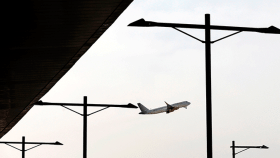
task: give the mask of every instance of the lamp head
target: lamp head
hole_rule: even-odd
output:
[[[58,145],[63,145],[63,144],[57,141],[53,144]]]
[[[33,104],[39,105],[43,105],[43,101],[41,100],[40,100],[35,103]]]
[[[265,149],[268,149],[268,147],[264,145],[259,148]]]
[[[151,22],[149,22],[145,21],[142,17],[142,19],[140,19],[136,21],[129,24],[128,26],[144,27],[150,26],[151,24]]]
[[[264,33],[279,34],[280,34],[280,29],[274,26],[271,26],[267,28],[262,28],[258,31],[256,32]]]
[[[129,108],[138,108],[138,107],[130,103],[128,105]]]

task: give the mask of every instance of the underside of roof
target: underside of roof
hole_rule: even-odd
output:
[[[59,0],[31,1],[20,1],[7,1],[1,6],[5,9],[5,13],[2,17],[1,25],[2,29],[2,49],[0,61],[0,68],[1,72],[0,79],[0,138],[2,138],[8,131],[12,129],[21,118],[32,108],[34,103],[42,97],[64,76],[79,59],[98,39],[114,22],[133,0],[81,0],[77,1]]]

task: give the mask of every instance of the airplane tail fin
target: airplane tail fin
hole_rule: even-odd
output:
[[[150,110],[148,109],[143,105],[140,103],[136,104],[138,105],[141,111],[139,114],[145,114]]]

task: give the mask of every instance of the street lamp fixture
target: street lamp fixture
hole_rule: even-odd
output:
[[[170,27],[175,28],[173,27],[182,28],[187,28],[202,29],[206,29],[206,25],[194,24],[188,24],[170,23],[165,23],[149,21],[145,21],[144,19],[140,19],[136,21],[129,24],[128,26],[143,27]],[[280,29],[274,26],[272,26],[265,28],[258,28],[242,27],[228,26],[224,26],[210,25],[210,29],[213,30],[221,30],[240,31],[246,31],[263,33],[280,34]]]
[[[232,148],[232,154],[233,158],[235,158],[235,154],[236,155],[242,152],[251,148],[263,149],[267,149],[270,148],[264,145],[260,146],[235,146],[235,141],[232,141],[232,146],[229,147]],[[245,148],[245,149],[240,151],[236,153],[235,152],[235,148]]]
[[[25,158],[25,151],[27,151],[37,147],[41,145],[63,145],[63,144],[57,141],[53,143],[49,142],[51,143],[47,142],[27,142],[26,143],[25,138],[23,135],[22,140],[22,142],[11,142],[1,141],[0,143],[6,144],[7,145],[20,151],[22,151],[22,158]],[[19,149],[11,145],[12,144],[22,144],[22,149]],[[37,146],[34,146],[28,149],[25,149],[25,144],[30,144],[35,145]]]
[[[167,27],[172,28],[199,41],[203,43],[205,43],[205,52],[206,84],[206,112],[207,144],[207,158],[212,158],[213,156],[212,141],[212,105],[211,82],[211,44],[239,33],[243,31],[274,34],[280,34],[280,29],[275,27],[276,26],[271,26],[267,28],[257,28],[245,27],[225,26],[211,25],[210,22],[210,14],[205,14],[205,23],[204,25],[196,24],[191,24],[169,23],[164,23],[160,22],[146,21],[143,19],[138,20],[129,24],[128,26],[141,27]],[[205,39],[204,41],[193,36],[177,28],[180,28],[205,29]],[[211,30],[219,30],[234,31],[238,31],[234,33],[221,38],[214,41],[211,41]]]
[[[57,141],[52,145],[63,145],[63,144]]]
[[[54,103],[39,101],[34,104],[35,105],[39,105],[46,106],[44,105],[55,106],[61,106],[73,112],[82,116],[83,116],[83,158],[86,158],[87,156],[87,116],[89,116],[96,113],[106,109],[110,107],[127,108],[138,108],[138,107],[130,103],[126,105],[124,103],[124,105],[106,104],[88,104],[87,101],[87,96],[84,96],[84,103],[80,104],[81,103]],[[71,109],[65,106],[78,106],[83,107],[83,114],[82,114]],[[87,107],[105,107],[105,108],[98,110],[89,114],[87,112]]]

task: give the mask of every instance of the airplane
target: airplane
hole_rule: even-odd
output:
[[[150,110],[140,103],[138,103],[138,105],[141,111],[139,114],[156,114],[164,112],[166,112],[166,114],[167,114],[174,111],[179,109],[179,108],[183,107],[187,109],[187,106],[191,104],[189,103],[191,102],[185,101],[177,103],[171,105],[165,102],[168,105],[166,106],[154,109],[152,109]]]

